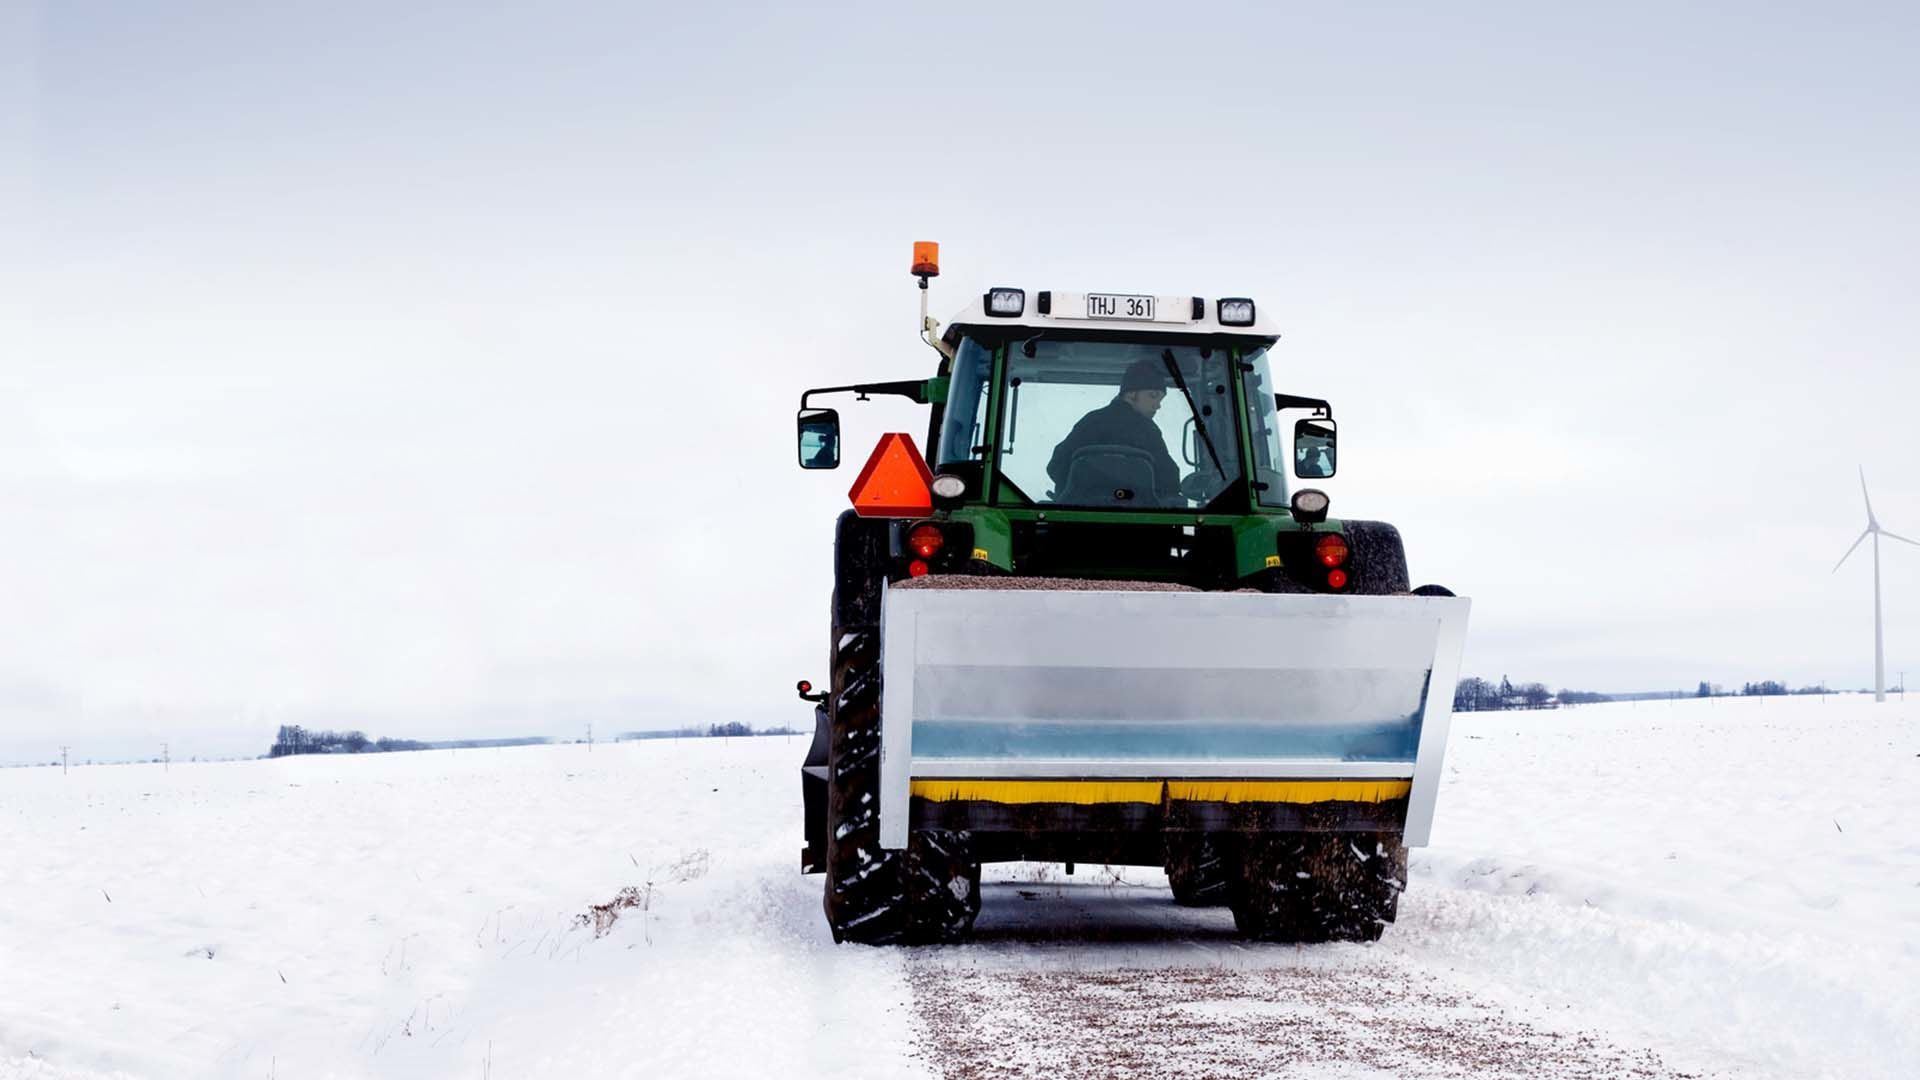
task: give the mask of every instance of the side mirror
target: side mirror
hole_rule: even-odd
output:
[[[798,458],[800,466],[805,469],[837,469],[840,457],[840,440],[838,412],[832,409],[801,409],[797,417],[798,441]]]
[[[1295,475],[1303,478],[1320,479],[1332,477],[1336,470],[1336,422],[1330,419],[1301,419],[1295,424],[1294,441]]]

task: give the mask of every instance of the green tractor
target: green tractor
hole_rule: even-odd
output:
[[[1334,475],[1338,432],[1327,401],[1276,391],[1270,353],[1279,335],[1252,299],[991,289],[942,329],[924,313],[938,249],[915,247],[923,339],[940,354],[931,378],[808,389],[798,416],[799,463],[810,470],[840,465],[839,415],[813,402],[827,394],[898,395],[929,408],[925,458],[907,434],[886,434],[862,470],[836,526],[828,686],[798,685],[815,710],[815,737],[802,771],[805,818],[804,872],[825,874],[825,913],[836,941],[920,944],[964,939],[980,909],[982,863],[1024,860],[1163,867],[1178,903],[1226,903],[1245,937],[1279,941],[1374,940],[1394,918],[1409,847],[1428,840],[1469,605],[1442,587],[1411,588],[1400,534],[1385,522],[1331,518],[1325,493],[1288,482]]]

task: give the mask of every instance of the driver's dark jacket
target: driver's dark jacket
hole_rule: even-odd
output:
[[[1113,401],[1081,418],[1054,451],[1047,467],[1057,497],[1063,496],[1070,463],[1078,450],[1088,446],[1115,445],[1138,448],[1152,456],[1156,492],[1136,492],[1142,502],[1169,501],[1176,498],[1179,487],[1179,471],[1169,452],[1159,426],[1117,396]]]

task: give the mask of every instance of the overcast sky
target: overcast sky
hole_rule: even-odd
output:
[[[952,5],[839,6],[352,4],[26,4],[0,2],[0,762],[85,753],[258,753],[286,721],[413,737],[602,732],[721,720],[810,723],[791,683],[825,676],[830,534],[853,473],[795,469],[791,413],[804,386],[928,374],[907,258],[915,238],[943,243],[933,310],[943,319],[985,285],[1253,296],[1282,323],[1281,382],[1334,400],[1343,435],[1333,512],[1400,524],[1414,574],[1475,598],[1467,671],[1609,691],[1770,678],[1860,686],[1872,680],[1870,560],[1828,572],[1865,523],[1855,468],[1864,463],[1882,523],[1920,539],[1920,65],[1920,7],[1821,3],[1787,15],[1746,5],[1424,6]],[[1889,667],[1920,673],[1920,548],[1883,549]],[[912,406],[844,406],[850,444],[925,425]]]

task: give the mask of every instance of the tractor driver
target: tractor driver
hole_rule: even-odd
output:
[[[1046,469],[1056,492],[1064,492],[1075,454],[1086,448],[1098,446],[1130,447],[1142,451],[1151,459],[1154,491],[1138,493],[1142,501],[1150,505],[1177,500],[1180,481],[1179,470],[1167,447],[1163,433],[1153,419],[1167,393],[1169,382],[1163,367],[1148,359],[1131,364],[1124,372],[1118,394],[1111,402],[1083,416],[1054,450]]]

